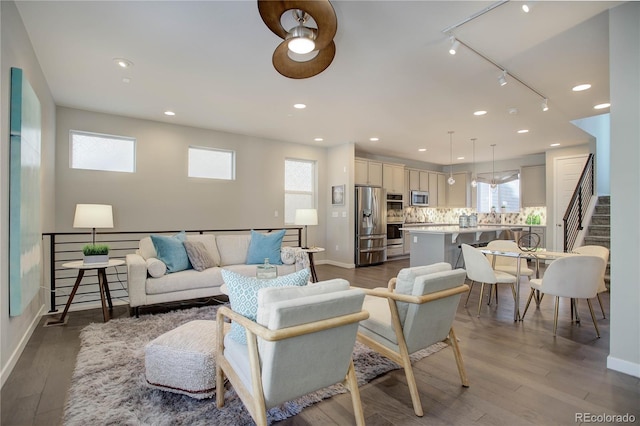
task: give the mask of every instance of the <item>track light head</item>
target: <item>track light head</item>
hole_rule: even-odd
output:
[[[451,42],[451,46],[449,50],[449,52],[451,55],[455,55],[460,45],[460,42],[456,39],[453,37],[450,38]]]
[[[503,70],[503,72],[501,76],[499,77],[498,81],[500,85],[501,86],[505,86],[507,83],[506,77],[507,75],[507,71],[505,70]]]
[[[544,112],[548,111],[549,107],[548,106],[548,100],[546,99],[544,99],[541,105],[542,111]]]

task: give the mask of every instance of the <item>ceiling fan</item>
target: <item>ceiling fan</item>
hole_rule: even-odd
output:
[[[335,54],[335,44],[333,40],[337,30],[337,20],[335,12],[329,0],[258,0],[258,7],[261,18],[272,32],[283,39],[274,52],[272,60],[275,69],[285,77],[296,79],[302,79],[314,76],[325,70],[333,61]],[[288,30],[283,27],[281,21],[282,15],[291,10],[297,25]],[[310,22],[310,18],[314,20],[317,28],[307,26]],[[291,58],[295,55],[295,59]]]

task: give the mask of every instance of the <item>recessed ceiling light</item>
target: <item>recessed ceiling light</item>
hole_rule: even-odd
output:
[[[301,103],[297,103],[293,105],[294,107],[294,108],[298,109],[302,109],[306,108],[306,105]]]
[[[127,59],[123,58],[114,58],[114,63],[115,61],[117,65],[122,68],[129,68],[133,66],[133,63]]]
[[[473,114],[477,116],[481,116],[487,114],[487,111],[481,110],[477,110],[479,111],[475,111]]]
[[[516,132],[520,134],[528,133],[530,131],[527,129],[521,129]]]
[[[375,142],[379,141],[379,138],[375,137],[371,137],[369,140],[373,142]]]
[[[560,143],[554,143],[549,145],[552,147],[560,146]]]
[[[425,152],[428,150],[425,148],[419,148],[418,151],[421,152]]]
[[[318,138],[314,138],[314,141],[318,142],[322,142],[323,140],[323,138],[317,137]]]
[[[581,84],[572,88],[573,91],[582,91],[587,90],[591,88],[591,84]]]
[[[165,111],[164,114],[168,116],[175,116],[175,112],[171,111],[167,110],[169,111]]]
[[[456,158],[458,159],[456,160],[464,160],[465,157],[461,156]]]
[[[603,103],[594,106],[594,109],[603,109],[608,108],[612,105],[609,103]]]

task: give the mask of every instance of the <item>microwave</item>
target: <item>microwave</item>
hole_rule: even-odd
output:
[[[425,207],[429,206],[429,191],[425,191],[411,190],[410,193],[410,205],[412,206]]]

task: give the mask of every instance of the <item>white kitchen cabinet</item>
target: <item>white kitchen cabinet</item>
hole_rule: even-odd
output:
[[[405,169],[403,165],[384,163],[382,169],[383,186],[387,191],[387,193],[398,194],[404,194],[405,178]]]
[[[426,171],[421,171],[423,170],[419,171],[419,190],[424,191],[428,191],[429,189],[429,173]]]
[[[366,160],[367,159],[355,158],[355,174],[354,179],[356,185],[360,185],[383,186],[383,170],[381,162]]]
[[[430,207],[438,207],[439,196],[438,185],[439,187],[438,178],[439,173],[433,172],[428,172],[428,181],[429,201]]]
[[[424,170],[414,169],[409,169],[409,189],[412,190],[429,191],[429,172]]]
[[[462,172],[460,173],[454,173],[453,176],[456,182],[452,185],[447,184],[447,198],[446,207],[459,208],[469,207],[470,203],[469,188],[469,177],[467,172]]]
[[[437,194],[438,192],[437,202],[433,207],[447,207],[446,192],[446,188],[447,182],[446,184],[447,177],[443,174],[437,174]],[[430,205],[432,204],[430,201]]]
[[[546,186],[545,165],[538,165],[536,166],[525,166],[521,168],[520,182],[521,186],[521,207],[531,207],[546,206]]]

